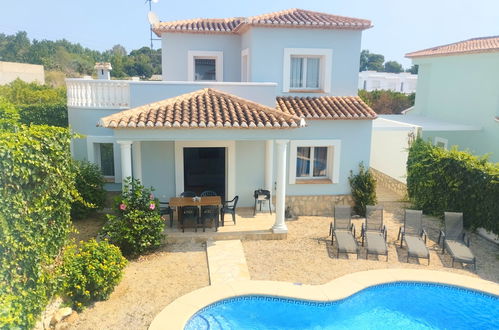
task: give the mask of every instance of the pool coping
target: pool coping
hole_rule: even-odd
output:
[[[191,292],[175,300],[167,306],[157,315],[149,326],[149,330],[170,329],[183,329],[191,317],[202,308],[223,299],[237,296],[250,295],[270,295],[285,298],[320,301],[332,301],[344,299],[366,288],[377,285],[396,282],[411,281],[451,285],[461,287],[499,296],[499,284],[479,278],[442,271],[409,269],[384,269],[358,272],[345,275],[322,285],[310,285],[295,283],[272,281],[260,281],[252,280],[236,281],[208,286]]]

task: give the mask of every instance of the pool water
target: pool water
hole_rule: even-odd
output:
[[[408,282],[401,282],[374,286],[363,290],[343,300],[331,302],[313,302],[258,295],[235,297],[219,301],[202,309],[191,318],[185,328],[187,330],[212,329],[371,329],[499,329],[499,297],[485,294],[475,291],[445,285]]]

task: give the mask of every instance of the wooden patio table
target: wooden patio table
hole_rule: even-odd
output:
[[[174,197],[170,198],[170,206],[173,207],[196,206],[220,206],[222,205],[222,201],[220,196],[207,196],[205,197],[200,197],[200,201],[195,201],[194,202],[193,197]]]
[[[182,215],[178,208],[189,206],[218,206],[218,207],[222,206],[222,201],[220,196],[206,196],[204,197],[198,197],[199,200],[194,201],[192,197],[174,197],[170,198],[170,202],[169,203],[170,207],[177,207],[177,214],[180,221]],[[218,218],[215,225],[216,229],[218,229]]]

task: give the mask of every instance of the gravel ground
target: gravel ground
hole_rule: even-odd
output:
[[[187,243],[185,244],[170,244],[154,253],[129,262],[126,268],[123,279],[107,301],[98,302],[78,315],[77,319],[64,327],[72,329],[146,329],[158,313],[171,302],[181,296],[202,287],[209,285],[209,279],[205,245],[198,243]]]
[[[380,202],[384,207],[384,218],[388,233],[389,258],[388,263],[383,255],[378,259],[370,254],[369,260],[365,260],[365,253],[362,249],[358,261],[355,255],[346,256],[341,253],[340,258],[336,259],[336,249],[331,248],[331,239],[327,237],[330,223],[332,219],[327,217],[300,217],[296,220],[287,222],[289,230],[287,239],[282,241],[244,241],[243,245],[250,273],[251,279],[258,280],[271,280],[310,284],[323,284],[349,273],[373,269],[390,268],[410,268],[439,270],[459,273],[474,276],[478,276],[484,279],[499,282],[499,250],[497,246],[476,235],[471,234],[471,248],[477,259],[477,273],[473,272],[471,266],[462,267],[456,263],[454,268],[451,268],[451,259],[447,254],[442,255],[436,242],[440,228],[440,220],[430,217],[424,217],[424,224],[429,236],[428,244],[431,262],[428,267],[426,258],[419,261],[413,257],[406,263],[407,251],[405,247],[401,249],[397,243],[397,236],[399,228],[403,221],[403,207],[408,205],[401,202]],[[363,219],[354,220],[358,236]]]

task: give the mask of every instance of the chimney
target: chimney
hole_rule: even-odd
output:
[[[94,68],[97,72],[97,78],[100,79],[106,80],[110,80],[110,71],[112,70],[111,63],[107,62],[97,62],[94,67]]]

